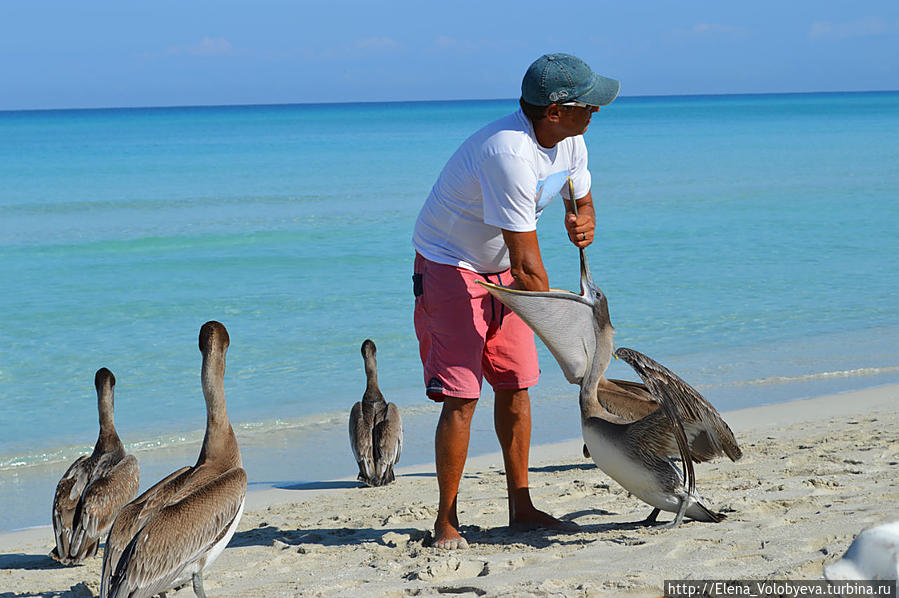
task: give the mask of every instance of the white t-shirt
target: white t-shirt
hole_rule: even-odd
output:
[[[576,197],[583,197],[591,189],[591,176],[587,169],[588,155],[582,136],[568,137],[549,150],[538,143],[530,120],[520,110],[487,125],[468,138],[448,161],[438,178],[420,212],[414,229],[413,242],[416,251],[428,260],[460,267],[482,273],[499,272],[510,267],[509,254],[502,235],[502,229],[518,232],[533,231],[544,208],[560,191],[568,199],[567,177],[571,177]]]

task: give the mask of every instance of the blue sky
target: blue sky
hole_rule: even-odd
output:
[[[622,96],[646,95],[887,90],[899,89],[899,0],[793,1],[789,0],[644,2],[628,1],[555,2],[335,0],[320,2],[259,0],[236,2],[226,0],[86,1],[4,0],[0,5],[0,109],[89,107],[509,98],[518,96],[521,76],[531,60],[548,51],[563,51],[582,56],[598,73],[622,80]]]

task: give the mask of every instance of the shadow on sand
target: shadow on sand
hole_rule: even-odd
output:
[[[423,547],[430,547],[433,540],[432,531],[415,528],[332,528],[284,529],[264,524],[260,527],[236,533],[228,545],[232,547],[261,546],[272,546],[279,542],[289,546],[311,545],[330,546],[350,546],[374,543],[382,546],[395,547],[393,540],[384,537],[391,533],[407,536],[410,544],[417,544]],[[514,544],[524,544],[538,549],[558,545],[579,545],[600,540],[607,540],[619,543],[641,543],[643,540],[618,537],[609,538],[609,533],[621,532],[644,529],[642,522],[607,523],[583,525],[571,532],[548,529],[522,530],[508,527],[486,528],[475,526],[461,526],[460,531],[469,543],[502,546]],[[570,521],[583,516],[594,515],[616,515],[601,509],[589,509],[568,514],[562,518]],[[584,534],[591,536],[585,539]]]
[[[367,543],[376,543],[387,546],[383,539],[386,534],[391,533],[408,535],[411,541],[423,541],[429,532],[413,528],[376,529],[370,528],[319,528],[286,530],[268,525],[254,529],[235,533],[230,542],[228,547],[263,546],[272,546],[276,541],[293,546],[298,546],[302,544],[314,544],[324,546],[349,546]]]
[[[47,555],[19,553],[15,554],[0,554],[0,569],[41,570],[52,570],[69,568],[69,566],[60,564]],[[85,582],[79,582],[68,590],[62,591],[32,592],[28,591],[21,593],[0,591],[0,598],[49,598],[53,597],[60,598],[81,598],[92,597],[93,593]]]
[[[85,582],[80,582],[67,590],[63,591],[39,592],[28,592],[22,593],[4,592],[0,592],[0,598],[92,598],[94,595]]]
[[[364,487],[364,485],[356,481],[323,481],[319,482],[308,482],[285,485],[274,485],[275,488],[287,490],[329,490],[355,488],[360,487]]]
[[[16,554],[4,554],[0,555],[0,569],[44,570],[63,569],[68,567],[59,563],[46,554],[30,554],[18,553]],[[5,596],[0,593],[0,597]]]
[[[592,461],[588,463],[564,465],[554,465],[538,467],[533,467],[529,468],[529,472],[546,473],[551,473],[567,471],[591,471],[597,469],[597,467]]]

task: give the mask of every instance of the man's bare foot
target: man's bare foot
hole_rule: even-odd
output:
[[[469,546],[466,540],[461,536],[456,528],[451,525],[439,525],[435,524],[434,540],[432,543],[432,547],[448,550],[454,550],[467,549]]]
[[[533,508],[524,511],[518,510],[513,519],[510,520],[510,528],[517,530],[552,529],[562,531],[576,531],[580,529],[578,525],[572,521],[560,520],[542,511]]]

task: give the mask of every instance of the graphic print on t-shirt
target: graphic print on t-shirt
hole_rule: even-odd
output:
[[[562,188],[570,172],[566,169],[549,175],[542,180],[539,180],[537,186],[537,199],[535,208],[536,218],[538,219],[544,209],[555,196]]]

